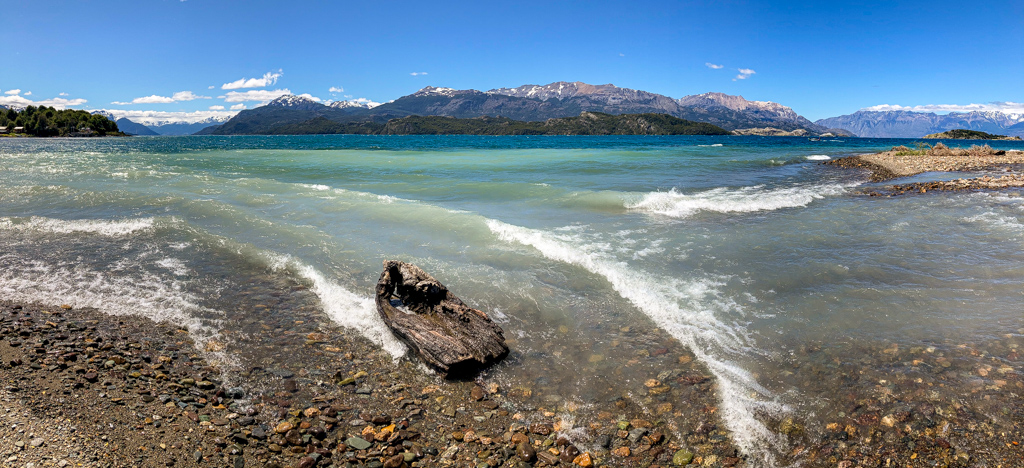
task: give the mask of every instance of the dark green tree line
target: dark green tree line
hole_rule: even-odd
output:
[[[121,134],[115,122],[100,114],[91,114],[87,111],[70,109],[62,110],[44,106],[28,106],[20,112],[14,109],[0,110],[0,127],[9,127],[9,131],[13,131],[13,127],[24,127],[26,134],[41,137],[69,136],[73,134],[86,132],[89,128],[96,136],[115,135]]]

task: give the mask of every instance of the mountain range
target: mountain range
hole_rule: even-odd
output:
[[[786,106],[772,102],[747,100],[740,96],[732,96],[720,93],[708,93],[675,99],[664,95],[610,85],[592,85],[580,82],[558,82],[545,85],[527,85],[514,88],[502,88],[483,91],[433,87],[426,87],[412,94],[378,106],[372,106],[342,101],[326,105],[304,97],[289,95],[276,99],[265,106],[243,111],[222,125],[205,129],[201,134],[277,134],[284,125],[290,128],[319,118],[342,124],[360,121],[384,123],[390,120],[414,115],[454,117],[463,119],[490,116],[530,122],[577,116],[584,112],[595,112],[614,115],[651,113],[664,114],[691,121],[709,123],[728,130],[768,128],[767,133],[802,130],[815,135],[828,132],[846,134],[840,130],[820,126],[799,115]]]
[[[963,113],[952,112],[944,115],[929,113],[900,110],[888,111],[862,111],[847,115],[818,120],[816,125],[842,128],[862,137],[895,138],[919,138],[925,135],[956,129],[965,129],[1012,136],[1024,136],[1024,114],[1016,114],[993,111],[984,112],[978,111]]]
[[[229,119],[212,117],[201,120],[184,122],[179,120],[146,116],[142,121],[134,121],[124,117],[120,117],[114,112],[107,110],[98,110],[91,113],[102,115],[117,123],[120,130],[130,135],[147,136],[173,136],[192,135],[208,127],[222,124]]]
[[[290,95],[280,97],[263,106],[241,111],[227,121],[212,120],[195,123],[145,122],[150,130],[162,135],[206,134],[225,135],[248,134],[279,134],[286,131],[309,133],[315,128],[336,130],[345,127],[364,129],[396,119],[412,116],[438,116],[468,119],[486,116],[528,122],[540,122],[592,112],[615,115],[652,113],[665,114],[690,121],[708,123],[741,134],[772,135],[819,135],[827,133],[868,137],[920,138],[925,135],[956,129],[966,129],[1013,136],[1024,136],[1024,115],[993,111],[940,114],[902,110],[862,111],[812,122],[788,107],[776,102],[747,100],[743,97],[712,92],[675,98],[645,91],[618,87],[610,84],[595,85],[579,82],[556,82],[545,85],[527,85],[483,91],[428,86],[414,93],[380,105],[363,101],[342,101],[323,103],[309,97]],[[147,134],[143,126],[121,118],[130,134]]]

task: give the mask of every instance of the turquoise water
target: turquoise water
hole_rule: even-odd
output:
[[[900,374],[901,369],[864,359],[891,348],[930,353],[997,346],[1016,351],[1024,326],[1019,305],[1024,294],[1024,200],[1019,193],[943,193],[886,199],[857,194],[869,185],[866,174],[818,164],[825,159],[883,150],[910,140],[846,139],[812,142],[802,138],[740,137],[423,137],[312,136],[306,137],[177,137],[173,138],[0,140],[0,294],[10,298],[97,307],[112,314],[149,316],[185,325],[198,341],[224,341],[236,315],[269,312],[240,310],[246,277],[268,273],[294,277],[311,286],[324,319],[356,330],[397,357],[405,351],[376,318],[371,295],[384,258],[414,262],[437,277],[470,304],[491,313],[510,337],[515,358],[494,371],[511,385],[534,380],[534,360],[558,358],[561,372],[544,377],[560,398],[585,402],[606,396],[585,384],[593,374],[615,370],[620,379],[642,381],[650,376],[630,370],[631,344],[613,331],[625,326],[656,327],[691,349],[716,380],[722,418],[742,451],[768,465],[780,464],[794,443],[775,429],[780,418],[799,417],[812,432],[840,411],[834,404],[845,391],[873,392],[879,382],[850,382],[842,392],[826,375],[829,362],[858,362],[870,372]],[[941,378],[951,395],[972,384],[977,366],[991,365],[994,349],[962,362],[963,371]],[[1024,149],[1020,142],[992,142],[997,148]],[[608,356],[598,365],[588,359],[596,353]]]

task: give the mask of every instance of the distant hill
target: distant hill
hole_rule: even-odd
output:
[[[953,112],[943,115],[932,113],[901,111],[859,111],[852,114],[818,120],[816,124],[825,127],[845,129],[862,137],[889,138],[919,138],[925,135],[956,129],[964,129],[1015,136],[1024,136],[1024,114],[1009,114],[996,111],[960,113]]]
[[[225,117],[211,117],[198,121],[186,122],[176,119],[158,115],[154,116],[146,115],[139,117],[132,117],[137,120],[130,120],[126,117],[117,117],[122,114],[116,110],[96,110],[91,113],[102,115],[113,121],[117,121],[126,120],[136,125],[143,125],[156,134],[170,136],[192,135],[208,127],[215,126],[223,123],[228,119]],[[137,133],[140,135],[149,135],[145,133]]]
[[[267,134],[370,134],[393,135],[728,135],[732,132],[710,124],[688,121],[663,114],[630,114],[614,115],[598,113],[582,112],[579,116],[550,119],[546,121],[520,121],[502,117],[488,117],[462,118],[438,116],[409,116],[393,119],[383,123],[366,120],[342,123],[333,121],[321,116],[296,124],[286,124],[275,128]]]
[[[945,132],[926,135],[922,138],[929,139],[957,139],[980,140],[1021,140],[1020,136],[1011,137],[1003,135],[996,135],[978,131],[962,129],[954,129]]]
[[[276,134],[278,128],[289,125],[295,125],[321,117],[336,123],[353,121],[352,117],[370,109],[363,107],[332,107],[304,97],[288,95],[280,97],[263,106],[242,111],[221,125],[211,126],[198,131],[196,135]]]
[[[170,123],[149,127],[161,135],[172,136],[193,135],[207,128],[219,125],[221,121],[203,121],[205,122],[187,123]]]
[[[220,126],[204,130],[201,134],[262,134],[275,133],[285,126],[296,131],[303,131],[298,125],[319,118],[340,124],[363,122],[385,123],[393,119],[411,116],[443,116],[463,119],[487,116],[507,118],[518,121],[546,121],[553,118],[574,117],[586,112],[609,114],[664,114],[691,121],[709,123],[728,130],[769,127],[785,131],[803,130],[814,136],[830,130],[815,124],[783,105],[765,101],[749,101],[740,96],[710,93],[675,99],[659,94],[608,85],[592,85],[580,82],[557,82],[546,85],[527,85],[514,88],[493,89],[486,92],[435,87],[427,87],[409,95],[375,107],[333,103],[331,107],[301,96],[283,96],[264,106],[242,112]]]
[[[117,126],[120,131],[129,135],[146,136],[155,136],[159,134],[148,127],[144,125],[136,123],[126,118],[117,119],[116,121]]]

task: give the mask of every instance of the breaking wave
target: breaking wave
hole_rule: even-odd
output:
[[[512,225],[495,220],[487,220],[488,227],[501,240],[533,247],[546,258],[580,267],[605,278],[619,295],[630,302],[682,343],[688,346],[716,377],[719,384],[723,419],[733,433],[735,442],[744,452],[762,460],[769,466],[776,466],[773,450],[782,443],[782,439],[757,418],[757,414],[779,415],[791,411],[785,405],[772,401],[774,396],[757,382],[750,373],[732,361],[729,356],[751,352],[745,330],[739,325],[727,323],[724,317],[730,314],[744,314],[741,306],[717,289],[724,283],[713,278],[699,278],[688,280],[656,277],[597,253],[571,234],[558,234]]]
[[[630,210],[655,214],[676,218],[687,218],[702,211],[724,213],[738,213],[774,210],[805,206],[816,200],[845,193],[851,186],[838,184],[799,186],[775,189],[766,189],[762,186],[743,187],[738,189],[720,188],[689,194],[673,189],[667,192],[654,192],[646,194],[636,201],[627,201],[625,207]]]

